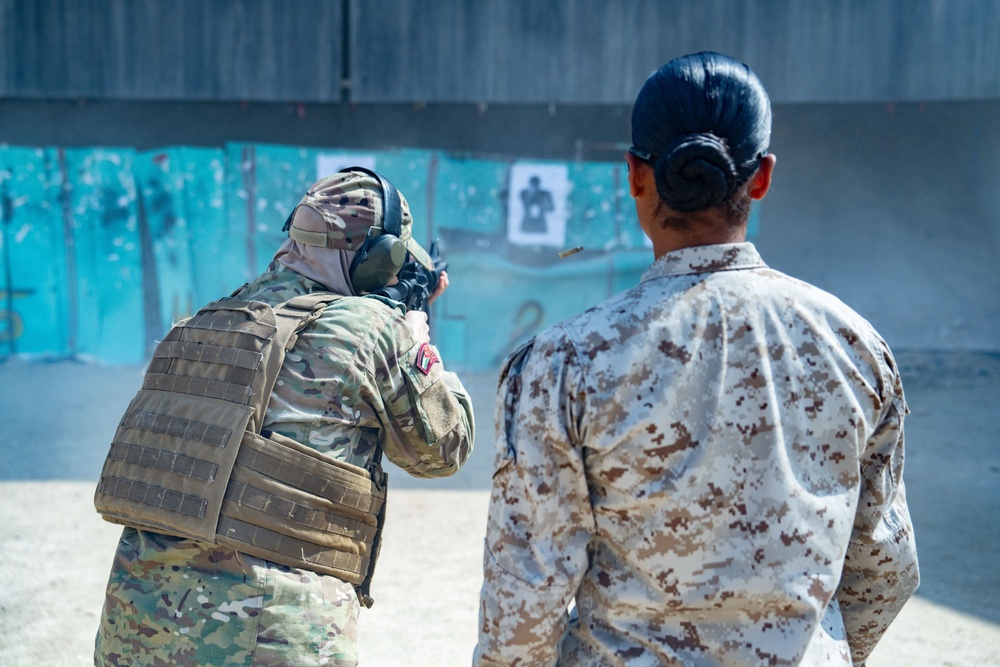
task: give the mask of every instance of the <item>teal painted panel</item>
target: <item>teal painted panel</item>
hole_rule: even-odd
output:
[[[143,287],[141,250],[137,212],[137,193],[132,171],[134,152],[128,149],[79,148],[60,151],[60,170],[68,189],[70,218],[66,242],[72,268],[67,273],[71,283],[68,298],[73,315],[70,322],[70,353],[106,363],[139,363],[144,357]]]
[[[430,335],[431,339],[443,354],[446,365],[456,368],[466,368],[468,355],[467,350],[468,335],[466,321],[458,317],[448,318],[438,316],[436,307],[432,306],[430,316]]]
[[[134,167],[142,196],[143,210],[148,231],[151,266],[143,266],[147,279],[146,298],[155,303],[158,316],[153,337],[160,337],[176,320],[191,314],[203,304],[233,291],[243,282],[240,258],[239,230],[229,230],[224,203],[225,157],[221,149],[175,147],[137,155]]]
[[[630,289],[638,285],[643,274],[654,262],[654,255],[652,249],[646,250],[618,251],[612,256],[611,271],[612,291],[616,293]]]
[[[449,229],[503,237],[506,229],[505,203],[509,163],[502,162],[452,158],[439,156],[434,177],[434,225],[436,229]]]
[[[249,232],[254,225],[255,215],[251,198],[255,191],[254,177],[256,166],[255,149],[253,145],[246,144],[230,143],[225,148],[227,170],[224,181],[226,225],[233,234],[231,240],[233,261],[241,281],[249,280],[254,274],[256,266],[256,250],[253,240],[255,236]]]
[[[187,221],[184,216],[182,198],[182,185],[176,174],[177,167],[171,157],[175,150],[166,150],[136,155],[133,166],[137,186],[141,195],[140,226],[146,225],[141,234],[142,241],[146,244],[143,263],[147,312],[155,310],[155,317],[149,317],[149,337],[158,340],[168,331],[173,323],[193,313],[196,306],[194,292],[191,239]]]
[[[645,235],[639,223],[635,207],[635,203],[629,192],[629,187],[627,179],[627,169],[623,166],[618,166],[618,173],[620,177],[616,182],[620,183],[619,197],[620,208],[616,213],[616,228],[619,234],[617,248],[623,250],[635,250],[646,249],[652,252],[652,246],[649,240]]]
[[[420,150],[366,152],[234,143],[224,149],[173,147],[137,154],[127,149],[74,149],[70,150],[0,147],[0,182],[3,213],[0,234],[0,310],[14,310],[18,316],[0,317],[0,354],[77,355],[108,363],[135,363],[143,359],[148,341],[159,337],[174,320],[227,293],[264,269],[286,236],[280,229],[300,196],[321,174],[354,163],[377,169],[393,181],[411,204],[418,241],[446,237],[452,287],[431,313],[435,338],[451,364],[475,370],[493,370],[513,347],[537,331],[637,284],[654,257],[637,221],[624,167],[618,163],[568,163],[562,166],[568,178],[566,247],[583,246],[584,252],[559,260],[556,247],[515,246],[508,238],[506,215],[511,162],[463,159]],[[759,227],[760,207],[756,202],[751,212],[750,239]]]
[[[224,150],[216,148],[183,147],[175,150],[173,163],[178,167],[170,170],[180,187],[183,216],[192,239],[191,256],[196,307],[230,293],[244,283],[240,261],[240,229],[230,229],[226,211],[225,182],[227,166]]]
[[[621,248],[633,248],[638,240],[640,244],[642,239],[636,239],[627,213],[634,212],[633,200],[628,196],[627,172],[619,163],[574,163],[569,166],[569,175],[572,185],[569,202],[569,214],[566,243],[567,247],[583,246],[590,250],[612,251]]]
[[[67,287],[63,218],[57,184],[53,183],[51,154],[40,148],[0,146],[0,280],[0,357],[23,355],[31,357],[60,357],[68,354]]]
[[[582,184],[595,192],[592,201],[600,205],[599,209],[595,206],[590,207],[594,212],[593,218],[610,233],[610,237],[605,241],[604,250],[631,250],[652,248],[639,224],[634,203],[629,191],[627,166],[622,162],[612,163],[585,163],[576,168],[589,177]]]
[[[281,231],[287,217],[308,187],[316,181],[316,159],[318,151],[309,148],[251,144],[228,144],[227,151],[229,170],[227,177],[227,209],[229,223],[232,229],[242,229],[244,266],[243,279],[247,280],[265,270],[276,251],[287,235]]]
[[[450,288],[434,306],[435,325],[441,328],[444,335],[438,343],[445,358],[457,366],[471,370],[494,370],[514,347],[544,328],[597,304],[612,294],[611,255],[584,256],[545,268],[520,266],[495,256],[469,253],[457,253],[449,258],[449,275],[453,277]],[[455,341],[456,334],[464,334],[464,341]]]

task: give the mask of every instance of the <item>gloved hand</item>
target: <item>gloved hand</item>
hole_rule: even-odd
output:
[[[426,312],[418,310],[408,310],[405,316],[405,319],[418,343],[429,343],[429,327]]]

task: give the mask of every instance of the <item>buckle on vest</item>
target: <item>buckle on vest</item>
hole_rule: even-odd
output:
[[[377,462],[371,462],[367,467],[371,480],[378,491],[385,491],[387,487],[388,474],[383,470],[381,464]]]

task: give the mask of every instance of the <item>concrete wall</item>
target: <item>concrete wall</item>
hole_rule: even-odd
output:
[[[763,203],[758,245],[772,265],[834,292],[873,322],[894,347],[975,350],[1000,350],[1000,272],[997,259],[1000,248],[1000,171],[995,164],[1000,153],[1000,103],[950,103],[946,104],[787,106],[776,109],[772,147],[778,159],[773,190]]]

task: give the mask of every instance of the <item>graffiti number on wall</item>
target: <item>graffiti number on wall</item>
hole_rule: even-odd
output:
[[[12,343],[22,336],[24,329],[24,322],[22,317],[12,306],[14,299],[26,297],[36,290],[13,289],[15,290],[0,290],[0,343]]]
[[[532,335],[536,334],[544,319],[544,308],[538,300],[530,300],[521,304],[514,318],[512,331],[507,345],[493,361],[494,365],[500,365],[508,353],[518,345],[524,342]]]
[[[6,343],[19,339],[23,333],[23,321],[20,315],[16,311],[0,310],[0,343]]]

